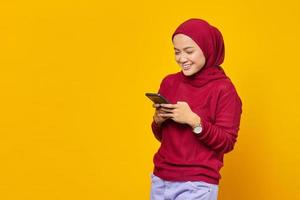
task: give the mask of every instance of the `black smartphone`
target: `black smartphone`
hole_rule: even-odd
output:
[[[160,94],[156,93],[145,93],[145,94],[150,100],[156,104],[169,104],[170,102],[164,97]]]

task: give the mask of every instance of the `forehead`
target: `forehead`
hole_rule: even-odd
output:
[[[176,34],[173,39],[173,41],[172,41],[175,48],[183,48],[187,46],[194,47],[195,47],[198,45],[194,42],[195,41],[188,36],[183,34]]]

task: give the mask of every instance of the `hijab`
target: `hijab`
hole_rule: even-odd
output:
[[[172,36],[172,41],[176,34],[182,34],[186,35],[192,39],[202,50],[206,60],[205,65],[196,73],[191,76],[185,76],[181,70],[181,77],[183,81],[197,87],[201,87],[206,84],[214,80],[221,79],[228,79],[224,71],[220,65],[223,63],[225,51],[223,38],[221,32],[215,27],[210,24],[204,20],[195,18],[191,18],[179,25],[175,31]]]

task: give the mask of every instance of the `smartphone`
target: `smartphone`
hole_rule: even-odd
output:
[[[156,93],[145,93],[145,94],[150,100],[156,104],[169,104],[170,102],[164,97],[160,94]]]

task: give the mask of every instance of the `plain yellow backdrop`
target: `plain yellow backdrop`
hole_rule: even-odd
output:
[[[171,35],[177,26],[186,19],[194,17],[205,19],[220,29],[224,37],[226,49],[225,61],[223,67],[234,83],[243,102],[243,112],[239,137],[234,150],[225,156],[219,195],[219,200],[293,200],[300,199],[299,188],[300,143],[299,128],[300,110],[299,67],[300,31],[299,24],[300,18],[298,1],[290,0],[240,1],[236,0],[220,1],[157,1],[70,1],[0,1],[0,166],[0,200],[23,200],[110,199],[142,200],[149,199],[150,182],[150,173],[153,167],[152,158],[160,144],[153,137],[150,127],[153,111],[150,102],[143,93],[157,91],[161,80],[167,74],[177,72],[180,68],[175,64],[171,40]]]

